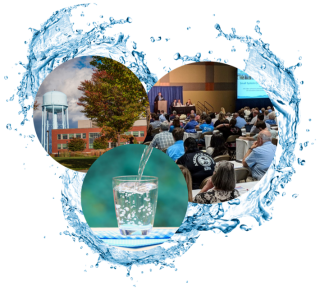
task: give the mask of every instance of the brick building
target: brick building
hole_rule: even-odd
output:
[[[78,120],[78,128],[68,129],[52,129],[52,153],[55,154],[59,152],[67,151],[67,143],[73,138],[83,138],[86,142],[86,148],[83,152],[89,152],[93,150],[93,142],[96,138],[100,137],[101,129],[94,124],[91,120]],[[132,135],[136,138],[139,143],[143,143],[145,138],[147,129],[146,126],[146,119],[141,119],[136,121],[131,129],[124,134]],[[109,141],[109,145],[108,148],[112,148],[115,147],[116,143]],[[127,142],[124,140],[119,144],[122,145]]]

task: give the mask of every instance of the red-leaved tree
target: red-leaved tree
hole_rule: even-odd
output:
[[[113,60],[99,57],[94,57],[94,61],[90,63],[96,65],[91,80],[84,80],[78,88],[84,94],[79,99],[78,105],[83,106],[83,112],[85,116],[95,122],[98,126],[102,128],[102,133],[106,138],[118,143],[120,146],[120,140],[129,138],[123,134],[132,127],[135,121],[139,119],[141,115],[145,113],[149,107],[148,97],[139,79],[127,68],[123,65]],[[98,64],[95,62],[99,58]]]

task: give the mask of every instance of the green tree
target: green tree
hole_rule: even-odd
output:
[[[106,149],[108,146],[108,141],[105,136],[100,136],[102,137],[96,138],[93,142],[93,148],[96,149]]]
[[[73,138],[72,140],[71,138],[68,144],[68,149],[71,151],[83,151],[86,147],[86,141],[80,138]]]
[[[140,116],[146,116],[149,108],[149,103],[147,95],[141,83],[132,71],[123,65],[111,59],[100,57],[93,57],[93,61],[89,63],[95,67],[91,80],[84,80],[78,88],[83,94],[79,99],[78,105],[83,106],[83,112],[85,116],[95,122],[98,126],[102,128],[102,133],[106,138],[118,143],[120,146],[120,140],[129,137],[123,134],[129,130]]]

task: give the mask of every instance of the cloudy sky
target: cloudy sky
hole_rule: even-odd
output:
[[[68,61],[62,64],[52,71],[46,78],[41,85],[37,93],[35,100],[40,103],[39,110],[36,110],[33,115],[35,128],[38,137],[41,141],[41,131],[42,111],[41,107],[43,100],[43,96],[45,93],[53,90],[62,92],[67,95],[68,99],[69,128],[78,128],[77,120],[87,120],[83,113],[79,112],[84,108],[77,105],[78,99],[83,93],[77,89],[81,81],[90,80],[93,72],[90,63],[92,59],[91,57],[80,57]]]

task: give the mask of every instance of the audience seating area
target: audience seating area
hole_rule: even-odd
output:
[[[233,113],[215,112],[192,112],[186,116],[181,117],[177,114],[169,115],[162,113],[161,120],[167,119],[163,123],[167,124],[167,129],[159,129],[164,127],[151,128],[154,120],[150,121],[150,127],[148,131],[150,136],[148,140],[143,144],[151,146],[159,143],[153,143],[150,139],[155,139],[164,137],[168,137],[175,128],[184,128],[183,137],[181,134],[181,141],[170,138],[172,140],[167,148],[158,148],[176,161],[180,156],[171,157],[173,150],[167,151],[171,146],[176,146],[179,144],[181,148],[180,152],[181,157],[186,149],[184,146],[185,141],[189,138],[195,139],[199,151],[205,153],[211,157],[216,165],[221,162],[226,163],[233,163],[234,174],[236,182],[236,188],[241,195],[248,192],[261,178],[254,178],[252,171],[253,164],[257,164],[261,161],[254,162],[250,161],[249,165],[245,163],[253,150],[267,142],[275,146],[278,146],[278,125],[274,108],[249,108],[247,107]],[[193,199],[212,177],[212,173],[202,181],[199,189],[192,189],[192,193]],[[226,148],[225,154],[217,152],[217,145],[214,146],[214,140],[218,137],[224,141],[218,146]],[[163,135],[163,131],[169,131],[170,128],[170,134]],[[153,112],[151,119],[158,120]],[[241,128],[236,127],[241,123]],[[214,170],[213,175],[216,175]],[[270,123],[268,120],[270,116]]]

